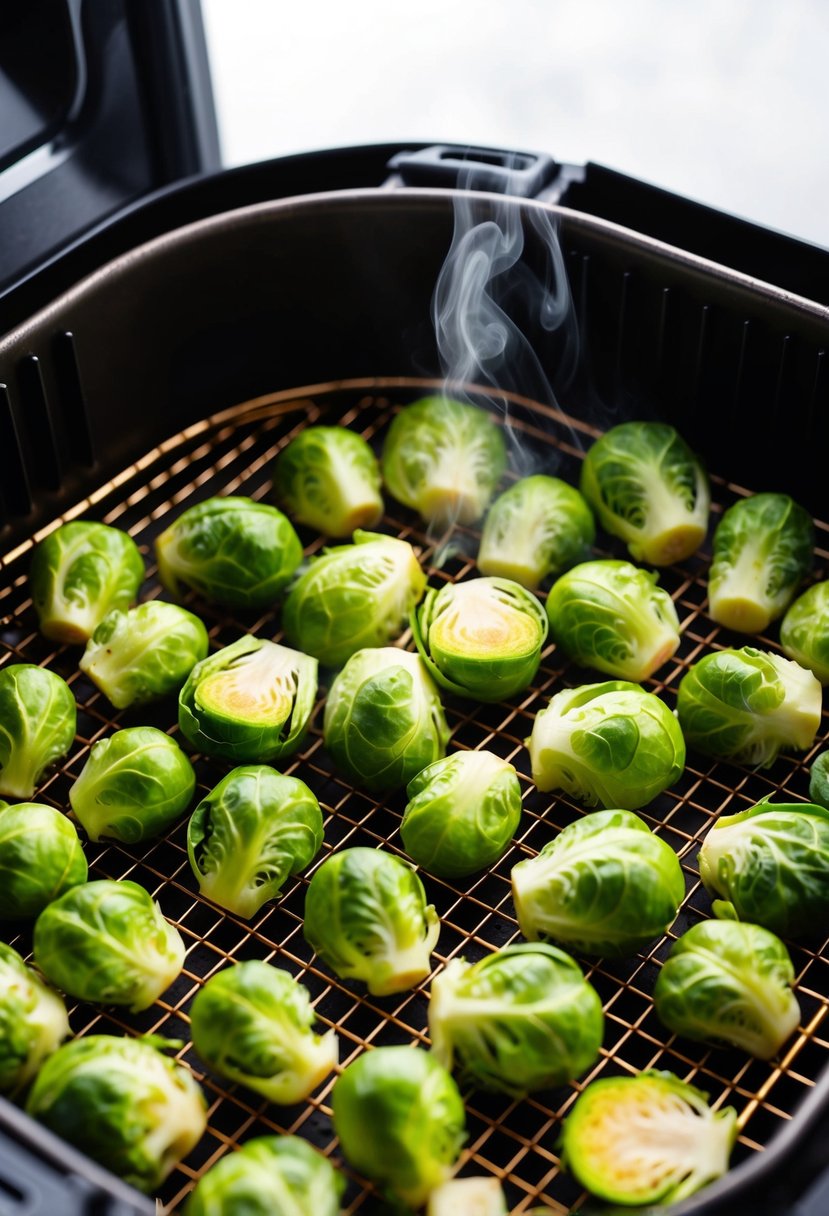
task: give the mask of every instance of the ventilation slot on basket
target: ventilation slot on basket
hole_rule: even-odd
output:
[[[62,486],[62,469],[54,423],[47,398],[40,359],[33,354],[19,361],[18,380],[22,412],[31,452],[31,467],[34,474],[34,480],[48,490],[57,492]]]
[[[28,479],[26,475],[23,457],[7,386],[0,383],[0,522],[4,522],[11,516],[27,515],[32,507],[32,498]]]

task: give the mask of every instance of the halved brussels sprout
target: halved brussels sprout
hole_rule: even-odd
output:
[[[34,960],[49,982],[70,995],[91,1002],[129,1006],[132,1012],[139,1012],[152,1004],[180,973],[186,949],[176,927],[165,920],[158,905],[144,888],[131,881],[98,880],[75,886],[45,908],[36,921],[34,931]]]
[[[458,1068],[464,1081],[477,1087],[501,1091],[517,1096],[564,1083],[581,1075],[598,1059],[604,1024],[601,1001],[575,961],[559,949],[546,945],[521,944],[506,947],[471,965],[460,959],[452,959],[433,981],[429,1009],[429,1028],[434,1054],[447,1069]]]
[[[415,643],[432,676],[439,685],[449,691],[484,702],[501,701],[526,688],[537,672],[548,629],[548,623],[543,607],[533,594],[518,584],[502,578],[476,578],[456,584],[447,583],[439,590],[429,589],[421,606],[413,611],[411,621]]]
[[[278,1104],[293,1104],[303,1100],[337,1067],[338,1047],[334,1029],[319,1037],[311,1030],[315,1017],[307,989],[287,972],[259,960],[249,960],[224,969],[211,977],[197,994],[190,1011],[193,1046],[206,1064],[222,1077],[243,1084]]]
[[[769,767],[782,749],[804,750],[810,747],[820,726],[822,703],[822,688],[813,674],[782,656],[748,647],[708,653],[691,667],[678,685],[677,716],[688,746],[705,754],[751,766]]]
[[[552,637],[576,663],[592,667],[618,678],[640,682],[657,670],[676,652],[680,641],[678,616],[671,596],[657,585],[658,576],[624,561],[598,560],[576,566],[556,581],[547,598],[546,608]]]
[[[501,1184],[496,1177],[471,1177],[459,1179],[450,1179],[431,1192],[428,1203],[426,1216],[478,1216],[508,1216],[506,1200]]]
[[[208,654],[208,635],[203,623],[193,614],[178,606],[160,601],[150,601],[126,612],[112,612],[98,625],[83,654],[79,666],[116,708],[121,709],[134,704],[143,704],[178,692],[195,664]]]
[[[425,1203],[432,1191],[446,1181],[465,1140],[465,1113],[460,1093],[450,1074],[431,1053],[406,1046],[388,1046],[366,1051],[347,1066],[332,1089],[333,1126],[349,1164],[378,1184],[385,1191],[416,1209]]]
[[[629,682],[611,681],[564,690],[551,698],[548,706],[537,715],[528,741],[534,782],[540,791],[563,790],[586,805],[635,810],[642,807],[675,782],[685,769],[685,744],[677,720],[658,697]]]
[[[190,761],[175,741],[157,728],[131,726],[95,743],[79,776],[70,788],[69,799],[74,813],[93,842],[108,836],[126,843],[134,843],[157,835],[174,822],[187,808],[195,791],[196,777]]]
[[[410,608],[421,599],[426,583],[426,577],[410,544],[388,536],[359,531],[354,534],[354,543],[333,548],[314,559],[289,592],[283,610],[283,625],[287,639],[301,650],[314,656],[325,666],[338,667],[361,648],[382,646],[398,637],[403,630]]]
[[[813,563],[814,528],[809,514],[786,494],[763,493],[739,500],[726,510],[715,531],[713,541],[713,559],[709,574],[709,612],[714,621],[733,630],[746,633],[761,633],[784,612]]]
[[[28,1097],[25,1110],[53,1132],[138,1189],[148,1193],[156,1189],[178,1163],[196,1146],[206,1128],[206,1105],[202,1091],[186,1067],[162,1054],[162,1049],[179,1049],[182,1042],[155,1035],[137,1039],[104,1035],[88,1035],[61,1046],[43,1065]]]
[[[617,1077],[593,1081],[578,1098],[564,1124],[562,1161],[580,1184],[595,1195],[610,1202],[627,1205],[678,1202],[725,1173],[738,1128],[735,1109],[729,1107],[714,1111],[707,1104],[706,1095],[667,1072],[649,1071],[633,1077]]]
[[[253,762],[279,759],[293,754],[303,743],[316,699],[318,665],[316,659],[272,642],[247,635],[196,664],[181,691],[179,698],[179,728],[191,744],[208,755],[234,761]]]
[[[303,781],[262,765],[236,767],[200,802],[190,819],[187,836],[188,857],[202,895],[244,919],[250,919],[268,899],[277,898],[286,879],[307,867],[319,851],[323,838],[323,818],[317,799]]]
[[[517,918],[523,935],[531,940],[554,939],[584,954],[604,957],[629,956],[663,934],[674,920],[686,892],[678,856],[666,841],[655,835],[637,815],[624,810],[606,810],[589,814],[567,826],[534,857],[519,862],[512,870],[512,885]]]
[[[791,989],[796,975],[786,947],[774,934],[757,925],[727,920],[710,920],[693,925],[674,944],[656,982],[653,997],[657,1016],[673,1033],[695,1040],[713,1040],[732,1044],[763,1060],[771,1059],[797,1026],[800,1018],[799,1004]]]
[[[335,1170],[329,1160],[298,1136],[280,1135],[255,1138],[248,1141],[238,1150],[224,1156],[199,1180],[184,1209],[185,1216],[327,1216],[339,1216],[341,1196],[345,1188],[345,1178]]]
[[[8,945],[0,942],[0,1092],[11,1097],[20,1093],[37,1073],[44,1061],[70,1033],[67,1011],[59,995],[45,985],[38,975],[24,963],[19,954]]]
[[[380,471],[378,462],[366,440],[360,435],[343,426],[310,426],[299,432],[277,457],[274,467],[274,490],[277,500],[298,521],[332,537],[349,537],[355,530],[376,524],[383,514],[383,503],[380,493]]]
[[[417,511],[424,520],[438,524],[472,524],[483,514],[506,467],[506,447],[502,430],[488,412],[446,397],[426,397],[403,408],[392,421],[384,443],[381,460],[383,478],[389,491],[397,501]]]
[[[809,798],[813,803],[829,809],[829,751],[821,752],[813,763],[810,770]]]
[[[18,800],[30,800],[47,766],[66,755],[75,739],[77,710],[74,696],[66,682],[53,672],[32,664],[12,664],[0,670],[0,793]]]
[[[0,919],[15,920],[34,918],[50,903],[72,887],[87,882],[88,867],[76,829],[68,817],[50,806],[34,803],[22,803],[0,810]]]
[[[40,630],[46,636],[63,643],[82,644],[88,640],[98,625],[110,611],[126,609],[135,599],[145,575],[143,558],[131,537],[119,529],[91,521],[75,521],[60,526],[38,545],[33,556],[30,577],[33,604],[39,619]]]
[[[521,790],[514,766],[489,751],[463,751],[434,762],[410,781],[407,787],[408,800],[400,830],[405,850],[418,866],[439,877],[461,877],[490,866],[503,856],[518,827],[522,809]]]
[[[589,507],[578,490],[557,478],[540,474],[520,479],[496,498],[486,517],[482,533],[477,562],[482,573],[515,581],[530,590],[535,590],[547,575],[558,576],[576,563],[586,560],[595,538],[595,524]]]
[[[213,497],[186,510],[156,541],[159,578],[165,588],[176,598],[180,598],[185,588],[191,588],[208,601],[233,608],[264,608],[272,605],[302,561],[302,545],[287,517],[276,508],[244,497]]]
[[[673,427],[659,422],[627,422],[611,428],[590,447],[583,462],[580,489],[605,529],[625,542],[633,559],[660,566],[682,561],[698,549],[706,536],[710,499],[707,479],[695,455]]]
[[[440,923],[433,906],[427,903],[423,885],[411,865],[396,856],[375,848],[353,847],[331,854],[314,873],[307,891],[303,932],[310,946],[340,978],[363,980],[372,995],[383,996],[413,988],[431,973],[430,956],[440,933]]]
[[[812,671],[823,686],[829,684],[829,580],[815,584],[795,600],[787,610],[780,627],[780,642],[786,656]]]
[[[337,768],[362,788],[372,791],[386,791],[404,786],[425,767],[444,755],[449,732],[438,693],[419,656],[393,647],[362,650],[353,655],[331,685],[324,713],[324,740]]]

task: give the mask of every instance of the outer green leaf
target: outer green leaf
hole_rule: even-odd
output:
[[[303,429],[278,456],[274,466],[274,491],[278,501],[298,521],[332,537],[349,537],[356,529],[374,526],[383,514],[383,503],[380,493],[380,469],[373,452],[363,437],[343,426],[311,426]]]
[[[74,886],[87,882],[88,867],[76,829],[67,816],[49,806],[35,803],[21,803],[4,809],[0,813],[0,919],[15,920],[34,918],[52,901]]]
[[[341,1195],[345,1188],[345,1178],[336,1172],[329,1160],[297,1136],[270,1136],[248,1140],[239,1150],[226,1154],[200,1179],[185,1208],[185,1216],[230,1216],[235,1213],[246,1216],[339,1216]]]
[[[18,800],[30,800],[46,768],[67,753],[75,737],[77,711],[74,696],[65,681],[52,672],[31,664],[12,664],[0,670],[0,792]]]
[[[36,1074],[45,1060],[71,1032],[66,1010],[60,997],[43,983],[39,976],[25,964],[19,954],[8,945],[0,943],[0,1092],[12,1097],[20,1093]]]
[[[477,565],[483,574],[512,580],[533,591],[549,575],[557,576],[576,563],[586,560],[595,538],[595,527],[591,511],[580,492],[560,479],[543,475],[535,475],[517,481],[496,498],[487,515],[482,533]]]
[[[813,763],[810,772],[809,797],[813,803],[829,809],[829,751],[823,751]]]
[[[780,627],[780,640],[783,651],[791,659],[812,671],[824,686],[829,684],[829,581],[823,581],[813,585],[793,602],[786,613]]]

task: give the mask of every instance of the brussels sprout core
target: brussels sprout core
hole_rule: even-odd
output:
[[[276,648],[275,644],[266,642],[243,662],[208,676],[198,684],[196,694],[198,705],[231,722],[241,717],[251,723],[279,726],[286,721],[291,711],[295,689],[294,673],[287,671],[274,672],[271,647]]]
[[[426,1216],[509,1216],[504,1195],[500,1182],[495,1177],[477,1177],[450,1180],[437,1188],[430,1195]]]

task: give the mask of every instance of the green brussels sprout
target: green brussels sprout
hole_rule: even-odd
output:
[[[274,467],[274,490],[277,500],[296,520],[326,535],[338,538],[350,536],[356,529],[374,526],[383,515],[383,503],[380,493],[380,470],[376,457],[363,437],[343,426],[310,426],[301,431],[277,457]]]
[[[677,714],[687,746],[708,755],[755,767],[770,767],[782,749],[809,749],[821,724],[822,690],[816,677],[791,660],[750,647],[710,652],[691,667],[678,685]]]
[[[442,525],[452,523],[471,524],[482,516],[506,467],[506,447],[503,432],[489,412],[445,397],[434,396],[421,399],[403,408],[392,421],[384,443],[381,460],[383,477],[388,490],[397,501],[417,511],[424,520]]]
[[[50,806],[34,803],[22,803],[0,810],[0,920],[17,920],[34,918],[50,903],[72,887],[87,882],[88,867],[76,829],[67,816]]]
[[[456,584],[447,583],[439,590],[429,589],[421,606],[412,613],[411,622],[415,643],[431,675],[440,686],[454,693],[484,702],[500,701],[526,688],[537,672],[548,629],[548,623],[543,607],[533,594],[518,584],[502,578],[477,578]]]
[[[73,692],[62,678],[50,671],[32,664],[10,664],[0,671],[0,793],[18,800],[30,800],[47,766],[66,755],[75,738],[77,710]]]
[[[179,1049],[182,1042],[153,1035],[138,1039],[105,1035],[89,1035],[72,1041],[59,1048],[42,1067],[28,1097],[25,1110],[53,1132],[141,1191],[152,1192],[197,1144],[206,1128],[206,1104],[201,1090],[187,1068],[162,1054],[162,1049]]]
[[[335,1083],[332,1092],[333,1124],[344,1154],[353,1167],[380,1185],[387,1192],[416,1209],[425,1203],[430,1193],[445,1182],[465,1140],[465,1113],[460,1093],[450,1074],[431,1053],[406,1046],[388,1046],[366,1051],[349,1064]]]
[[[212,1070],[228,1080],[244,1084],[277,1104],[292,1104],[304,1100],[336,1066],[338,1058],[337,1036],[332,1029],[320,1037],[311,1030],[315,1018],[307,989],[287,972],[254,959],[224,969],[210,978],[196,996],[190,1012],[193,1047]]]
[[[195,665],[179,695],[179,728],[190,743],[208,755],[232,761],[253,762],[284,758],[294,753],[304,740],[316,699],[318,665],[316,659],[272,642],[246,635]]]
[[[805,935],[825,927],[829,910],[829,810],[811,803],[775,804],[764,801],[738,814],[720,817],[706,836],[699,854],[700,875],[706,890],[728,902],[714,901],[714,914],[731,916],[760,925],[782,936],[793,937]]]
[[[362,788],[378,792],[403,787],[426,766],[444,756],[449,730],[437,690],[419,656],[393,647],[361,650],[351,657],[331,685],[324,713],[324,740],[337,768]]]
[[[68,994],[90,1002],[128,1006],[132,1012],[139,1012],[152,1004],[180,973],[186,950],[177,929],[165,920],[158,905],[144,888],[131,881],[98,880],[74,887],[46,907],[36,921],[34,931],[34,959],[48,981]]]
[[[625,810],[606,810],[589,814],[567,826],[535,856],[521,861],[512,869],[512,886],[516,912],[522,934],[532,940],[549,938],[563,943],[584,954],[608,957],[631,955],[665,932],[675,918],[685,894],[685,884],[677,855],[665,841],[654,834],[638,816]]]
[[[520,785],[513,765],[489,751],[463,751],[434,762],[410,781],[407,787],[408,800],[400,830],[404,848],[416,864],[431,874],[447,878],[462,877],[492,865],[504,855],[520,821],[522,806]]]
[[[606,531],[622,539],[635,560],[659,566],[680,562],[697,551],[706,536],[710,501],[707,479],[695,455],[673,427],[658,422],[627,422],[611,428],[590,447],[583,462],[580,489]]]
[[[364,980],[371,995],[384,996],[413,988],[431,973],[430,955],[439,937],[440,923],[433,905],[427,905],[424,887],[411,865],[396,856],[377,849],[354,847],[331,854],[314,873],[307,891],[303,932],[309,945],[340,978]]]
[[[595,538],[595,524],[589,507],[578,490],[557,478],[540,474],[520,479],[496,498],[485,519],[478,555],[477,564],[483,574],[510,579],[533,591],[548,575],[557,576],[576,563],[586,560]]]
[[[581,665],[595,668],[617,678],[640,682],[660,668],[677,650],[680,640],[677,612],[669,594],[657,585],[657,575],[624,561],[598,560],[578,565],[558,579],[548,594],[546,607],[552,637],[573,660]]]
[[[829,684],[829,581],[824,581],[813,585],[792,603],[781,622],[780,631],[781,648],[788,657],[813,672],[823,686]]]
[[[642,690],[638,685],[618,680],[566,689],[552,697],[547,708],[538,713],[528,740],[534,782],[540,791],[562,790],[587,805],[635,810],[645,805],[680,778],[685,764],[685,742],[675,717],[658,697]]]
[[[465,1216],[508,1216],[506,1200],[500,1181],[494,1177],[471,1177],[459,1179],[451,1179],[432,1191],[429,1197],[426,1216],[458,1216],[460,1212]]]
[[[304,782],[263,765],[237,767],[224,777],[197,806],[188,823],[187,845],[190,864],[202,895],[242,918],[251,919],[266,901],[277,897],[286,879],[307,867],[319,851],[323,840],[323,819],[318,800]]]
[[[126,843],[133,843],[156,836],[173,823],[187,808],[195,791],[196,778],[190,761],[175,741],[158,729],[151,727],[132,727],[117,731],[110,736],[95,743],[79,776],[70,788],[69,799],[74,813],[93,842],[107,836]]]
[[[657,1017],[674,1033],[695,1040],[719,1040],[736,1046],[761,1060],[771,1059],[796,1028],[800,1018],[800,1007],[791,989],[796,975],[786,946],[774,934],[757,925],[723,920],[702,922],[693,926],[674,943],[669,957],[658,976],[653,996]]]
[[[8,945],[0,942],[0,1092],[11,1097],[18,1095],[36,1074],[44,1062],[71,1033],[66,1008],[58,994],[46,986],[37,974],[25,964],[19,954]]]
[[[368,647],[380,647],[399,636],[403,629],[410,609],[421,597],[426,584],[426,577],[410,544],[385,535],[356,531],[353,544],[334,547],[314,559],[289,592],[283,610],[283,625],[288,641],[330,668],[340,666],[358,650]]]
[[[189,587],[210,602],[232,608],[251,609],[271,607],[302,561],[302,545],[287,517],[277,508],[242,497],[213,497],[186,510],[156,541],[159,578],[165,588],[178,599]]]
[[[206,657],[209,648],[207,631],[197,616],[178,606],[160,601],[151,601],[125,612],[113,611],[98,625],[83,654],[79,666],[116,708],[122,709],[134,704],[143,704],[178,692],[195,664]]]
[[[573,958],[553,946],[522,944],[505,947],[474,964],[453,958],[432,983],[428,1017],[433,1050],[438,1060],[448,1069],[458,1067],[464,1081],[481,1088],[499,1090],[517,1097],[579,1077],[597,1060],[602,1040],[604,1022],[601,1001]]]
[[[563,1126],[562,1161],[580,1184],[598,1198],[624,1205],[678,1202],[725,1173],[738,1130],[735,1110],[729,1107],[714,1111],[708,1106],[706,1095],[668,1072],[648,1071],[635,1076],[617,1077],[593,1081],[577,1099]]]
[[[829,809],[829,751],[825,751],[818,755],[811,767],[810,772],[809,797],[812,803]]]
[[[38,545],[34,553],[30,573],[32,599],[42,633],[49,638],[68,644],[85,643],[109,611],[126,609],[134,601],[145,575],[143,558],[131,537],[119,529],[90,521],[75,521],[60,526]]]
[[[812,565],[815,538],[812,521],[807,512],[786,494],[762,493],[736,501],[723,515],[714,533],[713,554],[708,586],[710,616],[717,623],[738,632],[757,633],[765,631],[770,623],[783,614]]]
[[[238,1150],[223,1157],[199,1180],[184,1209],[185,1216],[339,1216],[341,1196],[345,1188],[345,1178],[336,1172],[329,1160],[298,1136],[281,1135],[256,1138],[248,1141]]]

